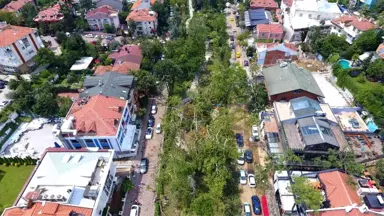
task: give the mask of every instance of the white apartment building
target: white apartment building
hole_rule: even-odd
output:
[[[32,60],[37,53],[38,49],[44,47],[43,43],[38,34],[36,29],[24,27],[16,26],[9,25],[5,23],[0,23],[0,72],[5,73],[14,73],[18,71],[22,73],[28,72],[36,63]]]
[[[357,17],[353,15],[342,15],[341,17],[334,19],[331,21],[333,25],[331,29],[331,33],[337,34],[337,35],[346,37],[346,41],[350,44],[354,43],[353,42],[362,32],[370,30],[376,28],[376,25],[371,21],[361,17]]]
[[[48,148],[39,163],[27,181],[19,196],[15,202],[15,206],[5,209],[2,216],[21,215],[72,215],[95,216],[100,216],[102,212],[113,193],[114,187],[116,168],[113,162],[114,153],[113,150],[94,151],[86,150],[68,150],[61,148]],[[71,214],[72,212],[77,214]]]
[[[107,5],[103,5],[95,9],[88,11],[87,16],[86,14],[86,19],[89,25],[92,30],[100,31],[104,29],[104,25],[107,24],[114,27],[115,29],[120,27],[120,23],[118,15],[119,11],[115,9],[112,8],[112,6]]]
[[[132,20],[132,21],[136,22],[136,29],[135,34],[138,35],[152,35],[156,33],[156,31],[158,23],[157,17],[157,13],[147,8],[143,8],[139,9],[135,9],[130,12],[126,19],[127,23]]]
[[[337,4],[338,3],[330,3],[325,0],[298,0],[293,2],[292,6],[289,11],[283,11],[284,15],[284,30],[286,34],[284,39],[290,41],[302,41],[301,34],[302,32],[308,30],[312,26],[319,26],[324,29],[328,29],[332,25],[331,20],[341,16],[341,12]]]
[[[53,132],[62,142],[65,148],[72,149],[90,148],[107,149],[114,149],[117,157],[128,157],[136,155],[138,146],[138,140],[140,136],[140,130],[136,128],[135,124],[137,104],[137,94],[135,90],[135,81],[133,76],[129,75],[125,75],[115,72],[107,72],[100,76],[87,77],[84,82],[84,86],[85,90],[80,94],[80,100],[75,102],[69,111],[66,118],[61,125],[57,125]]]

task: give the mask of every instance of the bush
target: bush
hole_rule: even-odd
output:
[[[7,163],[3,163],[4,166],[9,166],[9,164]]]
[[[160,216],[161,214],[160,209],[160,205],[158,201],[156,202],[155,203],[155,216]]]
[[[24,166],[27,166],[29,164],[26,162],[24,162]]]

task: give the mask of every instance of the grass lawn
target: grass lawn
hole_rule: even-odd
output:
[[[22,166],[18,167],[12,166],[7,167],[2,165],[0,165],[0,213],[1,213],[3,209],[8,207],[12,205],[15,200],[17,196],[20,192],[25,182],[31,173],[34,167],[35,166],[28,165],[30,166]]]

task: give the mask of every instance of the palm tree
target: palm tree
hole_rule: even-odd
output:
[[[359,54],[355,53],[352,57],[352,62],[353,60],[352,65],[354,65],[355,61],[359,59]]]

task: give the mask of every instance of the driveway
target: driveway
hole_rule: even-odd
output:
[[[155,214],[155,207],[154,202],[156,198],[155,185],[156,174],[158,173],[158,167],[159,155],[163,140],[163,134],[158,134],[154,133],[152,140],[145,140],[145,131],[147,127],[143,127],[143,131],[137,156],[134,161],[137,168],[133,180],[134,185],[135,183],[135,188],[128,192],[126,202],[125,208],[123,210],[123,215],[129,215],[130,209],[134,201],[138,201],[141,206],[140,215],[151,216]],[[162,95],[161,95],[149,100],[149,104],[147,110],[150,110],[150,106],[154,103],[157,105],[158,109],[157,113],[154,115],[155,119],[155,125],[162,122],[163,117],[166,112],[166,98]],[[149,166],[147,174],[139,174],[139,169],[140,160],[144,157],[148,158],[149,162]],[[148,116],[145,117],[145,122],[147,122]]]
[[[44,41],[51,42],[51,46],[49,47],[48,48],[56,54],[54,55],[61,55],[62,52],[60,46],[57,42],[55,38],[56,37],[52,37],[48,35],[46,36],[41,36],[41,39]]]

